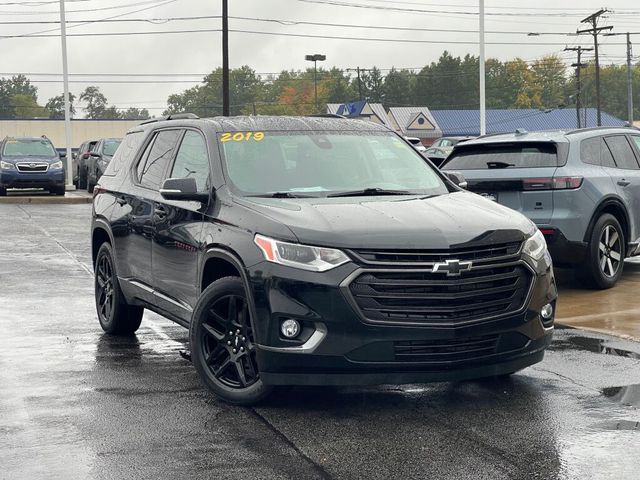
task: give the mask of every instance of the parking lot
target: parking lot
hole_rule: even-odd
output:
[[[543,362],[509,379],[368,388],[296,388],[282,391],[257,408],[236,408],[220,403],[202,387],[191,364],[179,354],[187,349],[187,330],[148,312],[137,335],[128,339],[103,335],[95,316],[89,238],[90,205],[0,205],[0,334],[4,345],[0,356],[0,479],[57,478],[240,478],[580,478],[634,478],[640,459],[640,343],[604,333],[560,327]],[[640,265],[628,264],[623,281],[612,291],[595,292],[577,289],[563,272],[559,304],[560,322],[640,338],[640,321],[637,316],[636,286],[640,278]]]

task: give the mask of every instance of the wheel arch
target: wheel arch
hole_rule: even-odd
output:
[[[627,209],[621,199],[612,195],[611,196],[605,197],[598,205],[594,211],[583,240],[588,243],[592,233],[595,224],[598,218],[603,214],[608,213],[614,216],[621,223],[627,246],[631,240],[631,225],[629,215]]]
[[[110,230],[107,225],[106,221],[100,219],[96,219],[92,231],[92,240],[91,244],[92,258],[92,263],[95,267],[95,261],[100,247],[103,243],[107,242],[113,247],[114,243],[112,235]]]
[[[199,280],[199,292],[201,292],[216,280],[228,276],[237,276],[241,278],[247,289],[248,285],[248,279],[244,265],[236,253],[226,249],[218,247],[211,247],[206,250],[203,260]]]

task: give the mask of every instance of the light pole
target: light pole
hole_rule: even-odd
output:
[[[479,3],[479,84],[480,118],[480,134],[481,136],[486,134],[486,106],[485,83],[485,15],[484,0],[480,0]]]
[[[60,0],[60,15],[61,37],[63,72],[64,102],[65,126],[66,154],[66,190],[74,190],[73,182],[72,161],[71,144],[72,138],[71,134],[70,111],[70,103],[68,77],[67,49],[66,42],[66,24],[64,0]]]
[[[312,55],[306,55],[304,60],[314,62],[314,82],[315,102],[315,106],[316,114],[318,111],[318,106],[317,83],[317,61],[326,61],[326,56],[321,54],[314,54]]]
[[[627,56],[627,97],[628,119],[628,123],[633,126],[633,119],[634,121],[633,112],[633,87],[632,54],[632,50],[631,35],[636,32],[627,32],[625,33],[605,33],[604,36],[619,36],[623,35],[626,36]]]

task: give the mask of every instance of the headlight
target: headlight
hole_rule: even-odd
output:
[[[547,249],[547,245],[544,236],[540,231],[536,229],[535,233],[529,238],[526,241],[523,248],[523,252],[530,257],[535,260],[540,260],[544,255]]]
[[[63,164],[62,161],[58,161],[51,164],[50,163],[49,169],[52,170],[62,169],[63,168]]]
[[[330,248],[309,246],[279,241],[260,235],[256,235],[254,241],[264,254],[266,260],[271,262],[311,271],[322,272],[332,269],[349,261],[349,259],[342,251]]]
[[[16,166],[12,163],[6,162],[4,161],[0,161],[0,169],[9,170],[15,170]]]

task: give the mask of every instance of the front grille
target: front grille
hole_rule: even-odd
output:
[[[419,324],[438,326],[447,326],[499,316],[516,313],[524,307],[533,278],[531,273],[521,262],[505,265],[498,265],[487,268],[475,268],[456,277],[447,277],[440,273],[422,270],[363,272],[349,284],[349,291],[365,319],[376,323]]]
[[[19,163],[16,164],[18,171],[26,173],[38,173],[47,172],[49,164],[45,163]]]
[[[394,352],[395,360],[401,362],[418,362],[445,363],[474,360],[482,358],[496,353],[499,335],[489,335],[485,336],[457,339],[435,340],[400,341],[394,342]]]
[[[443,262],[449,259],[456,259],[462,261],[493,260],[503,257],[508,257],[516,255],[519,251],[521,246],[521,242],[515,241],[506,243],[471,247],[453,248],[445,251],[439,250],[385,250],[365,249],[351,250],[352,254],[366,264],[431,264],[439,262]]]

